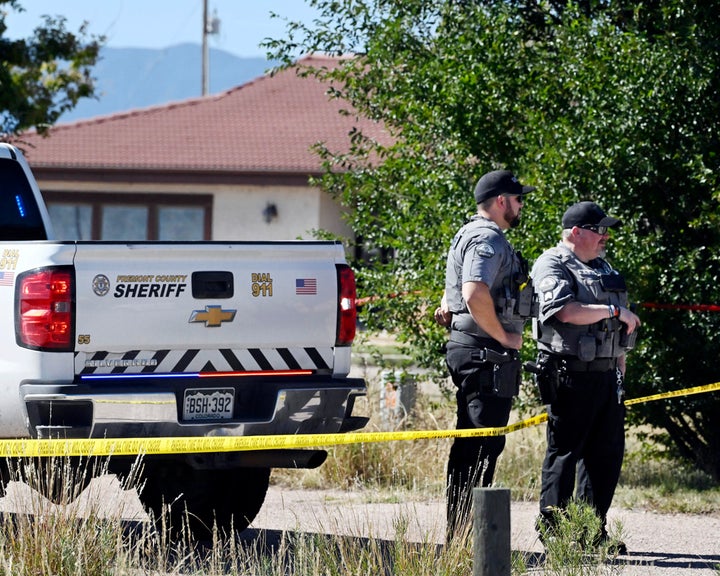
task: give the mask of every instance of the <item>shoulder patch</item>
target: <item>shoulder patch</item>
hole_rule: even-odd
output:
[[[538,291],[543,292],[550,291],[554,289],[557,284],[556,278],[549,276],[542,279],[542,280],[538,286]]]
[[[542,302],[547,302],[552,301],[554,295],[554,291],[558,284],[556,278],[549,276],[542,279],[537,289],[540,294],[542,294]]]
[[[495,250],[492,245],[486,242],[481,242],[476,245],[475,250],[475,255],[485,258],[489,258],[495,255]]]

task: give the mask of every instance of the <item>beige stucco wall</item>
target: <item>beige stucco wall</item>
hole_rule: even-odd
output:
[[[272,239],[276,240],[313,239],[312,230],[320,228],[347,237],[350,232],[341,219],[339,206],[327,194],[315,188],[279,187],[249,187],[241,189],[216,189],[214,198],[213,231],[215,240],[255,240]],[[264,217],[264,211],[270,203],[276,207],[277,217],[267,223]]]

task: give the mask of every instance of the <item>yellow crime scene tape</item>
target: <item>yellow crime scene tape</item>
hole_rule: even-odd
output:
[[[549,418],[546,412],[506,426],[476,429],[373,432],[260,436],[174,437],[139,438],[63,439],[26,439],[0,440],[0,457],[130,456],[135,455],[170,454],[306,448],[336,445],[429,439],[461,438],[504,435],[544,423]],[[716,383],[626,400],[627,406],[663,399],[711,392],[720,390],[720,382]]]
[[[628,406],[663,399],[675,397],[692,395],[697,394],[711,392],[720,390],[720,382],[717,383],[694,387],[681,390],[661,393],[634,399],[625,400],[625,405]]]

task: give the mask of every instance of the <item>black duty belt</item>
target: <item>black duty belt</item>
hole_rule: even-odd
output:
[[[498,346],[497,342],[491,338],[478,336],[452,329],[448,340],[464,345],[469,346],[485,347],[490,346]]]
[[[603,372],[613,370],[617,367],[617,358],[602,358],[587,362],[573,358],[561,357],[564,361],[566,370],[570,372]]]
[[[466,346],[471,346],[478,349],[472,355],[473,359],[483,362],[487,362],[493,364],[501,364],[520,359],[518,350],[506,349],[498,344],[495,340],[465,333],[452,329],[449,340]]]

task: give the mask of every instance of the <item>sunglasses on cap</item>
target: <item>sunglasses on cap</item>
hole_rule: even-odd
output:
[[[589,230],[600,235],[603,235],[607,234],[610,228],[607,226],[585,225],[579,226],[579,227],[586,230]]]

